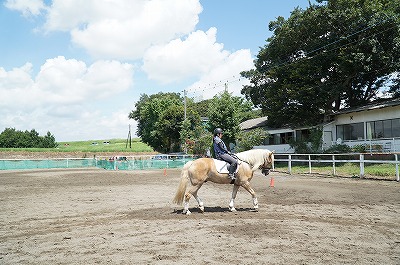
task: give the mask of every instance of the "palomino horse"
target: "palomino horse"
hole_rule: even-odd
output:
[[[181,205],[184,200],[184,207],[183,214],[190,215],[189,206],[189,199],[193,196],[197,201],[201,212],[204,212],[204,204],[197,194],[204,182],[209,181],[220,184],[227,184],[231,183],[227,173],[225,174],[218,173],[212,158],[201,158],[196,160],[187,162],[183,168],[181,174],[181,179],[173,201],[180,205]],[[254,171],[261,168],[263,175],[268,175],[274,160],[273,152],[265,149],[254,149],[236,154],[239,159],[238,171],[236,177],[229,206],[230,211],[235,211],[234,202],[240,185],[252,195],[254,209],[258,211],[258,201],[255,192],[250,185],[250,180],[252,179]],[[186,193],[186,191],[190,179],[191,186]]]

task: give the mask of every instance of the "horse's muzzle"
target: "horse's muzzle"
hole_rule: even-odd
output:
[[[264,174],[266,176],[269,174],[270,170],[269,168],[262,168],[262,174]]]

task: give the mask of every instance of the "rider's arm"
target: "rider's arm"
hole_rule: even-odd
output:
[[[228,153],[230,152],[226,149],[226,148],[222,141],[221,140],[218,144],[221,149]]]

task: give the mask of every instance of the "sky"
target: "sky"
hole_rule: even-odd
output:
[[[0,133],[7,127],[22,131],[35,129],[42,137],[49,132],[55,136],[57,142],[116,139],[126,139],[131,126],[131,136],[136,137],[137,121],[127,119],[142,94],[152,95],[161,92],[174,92],[182,94],[187,90],[187,96],[199,100],[212,98],[222,92],[227,84],[227,90],[235,96],[241,96],[240,91],[243,85],[248,84],[248,80],[240,77],[240,72],[254,68],[253,61],[272,33],[268,29],[268,24],[279,16],[287,18],[296,7],[308,8],[309,0],[88,0],[2,0],[0,9]]]

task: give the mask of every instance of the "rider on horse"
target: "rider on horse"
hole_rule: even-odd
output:
[[[228,175],[230,179],[234,180],[236,179],[234,174],[236,170],[238,164],[237,159],[234,158],[232,154],[227,148],[225,144],[222,140],[221,137],[222,139],[223,130],[220,128],[216,128],[214,131],[213,144],[215,156],[217,159],[222,160],[230,164],[229,170],[229,174]]]

